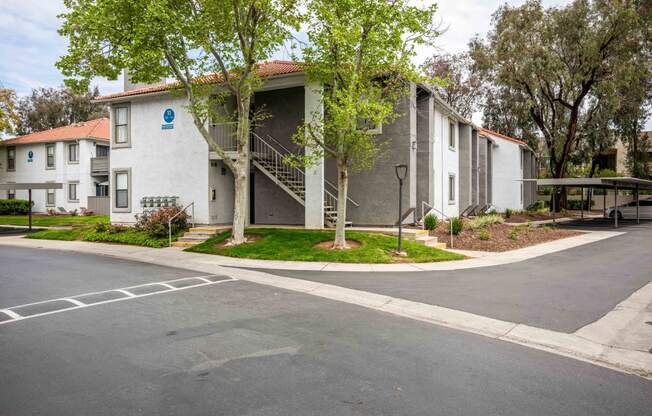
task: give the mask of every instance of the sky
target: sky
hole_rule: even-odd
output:
[[[3,33],[3,40],[0,44],[0,87],[15,89],[18,95],[28,94],[34,87],[55,87],[62,84],[63,76],[54,65],[58,58],[66,52],[67,41],[58,35],[57,30],[61,23],[57,15],[65,11],[63,0],[2,0],[0,16],[0,33]],[[418,50],[416,63],[422,63],[428,56],[438,52],[448,52],[453,53],[465,50],[470,39],[477,34],[484,36],[490,28],[491,15],[504,0],[439,0],[438,5],[438,17],[445,32],[432,47],[424,47]],[[122,80],[111,81],[104,79],[96,79],[94,83],[98,86],[102,94],[122,91]],[[543,0],[544,6],[566,5],[570,0]],[[289,53],[281,49],[274,58],[279,59],[289,59]],[[522,4],[525,0],[508,0],[507,3],[514,5]],[[652,118],[647,123],[646,130],[652,130]],[[478,116],[474,116],[474,120],[479,123]]]

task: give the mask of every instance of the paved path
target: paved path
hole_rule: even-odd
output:
[[[481,414],[522,415],[644,415],[652,408],[652,382],[599,367],[516,345],[297,292],[243,281],[204,286],[79,309],[0,325],[0,414],[20,416],[39,414],[74,415],[370,415],[464,415]],[[10,273],[0,275],[0,282],[12,282],[2,288],[2,302],[34,296],[72,296],[80,292],[187,277],[198,272],[143,264],[107,257],[47,250],[0,248],[0,265]],[[48,267],[39,274],[20,274],[29,255]],[[75,260],[75,272],[65,265]],[[13,305],[0,302],[0,308]]]

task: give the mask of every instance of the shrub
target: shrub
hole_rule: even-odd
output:
[[[568,199],[567,202],[567,208],[571,210],[579,210],[582,206],[582,202],[581,200],[573,199]],[[591,200],[591,206],[595,206],[595,201]],[[585,199],[584,201],[585,207],[587,202]]]
[[[502,216],[496,214],[492,215],[491,214],[487,215],[481,216],[476,217],[469,222],[469,228],[473,230],[486,227],[486,226],[496,224],[501,224],[505,221]]]
[[[24,215],[29,213],[29,201],[25,200],[15,199],[0,199],[0,215]]]
[[[508,207],[505,211],[505,218],[510,218],[512,216],[513,212],[513,210],[509,208]]]
[[[438,220],[436,216],[432,214],[427,214],[424,218],[424,228],[427,230],[435,230],[438,224]]]
[[[109,226],[107,223],[101,222],[95,223],[94,230],[99,233],[105,232],[108,230]]]
[[[47,214],[50,216],[57,216],[58,214],[56,210],[52,208],[50,208],[47,210]]]
[[[513,227],[509,234],[509,238],[512,240],[517,240],[518,238],[518,231],[517,227]]]
[[[76,209],[72,209],[74,210],[69,211],[70,216],[77,216],[78,214],[78,210]]]
[[[480,240],[484,241],[488,241],[491,237],[491,235],[488,230],[484,229],[480,230],[480,231],[478,235]]]
[[[172,235],[175,235],[187,229],[187,223],[188,217],[186,213],[182,211],[180,207],[176,206],[160,208],[154,211],[145,212],[137,217],[136,229],[144,232],[154,238],[162,238],[168,236],[168,220],[177,214],[180,214],[172,220],[171,227]]]
[[[452,233],[455,235],[459,235],[462,231],[464,226],[463,223],[462,219],[458,217],[454,217],[450,219],[451,223]]]
[[[84,208],[82,208],[81,211],[81,215],[86,216],[92,216],[94,215],[94,211],[90,209]]]
[[[119,225],[109,224],[106,230],[105,231],[109,234],[116,234],[128,231],[130,227],[122,225]]]

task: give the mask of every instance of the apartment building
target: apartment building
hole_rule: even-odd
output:
[[[0,141],[0,183],[32,183],[55,182],[63,184],[63,189],[37,190],[32,194],[35,212],[45,212],[51,209],[69,211],[92,207],[101,209],[94,197],[108,198],[109,152],[109,118],[100,118],[83,122]],[[0,190],[0,198],[27,199],[27,190],[11,190]]]

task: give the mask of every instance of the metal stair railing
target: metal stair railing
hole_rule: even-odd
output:
[[[266,168],[271,168],[270,173],[274,175],[277,179],[290,189],[298,187],[305,189],[305,173],[300,169],[289,165],[284,161],[285,155],[280,152],[267,142],[255,133],[251,132],[251,150],[253,158]]]
[[[451,248],[453,248],[453,231],[452,218],[448,216],[425,201],[421,201],[421,208],[422,216],[419,222],[423,222],[424,218],[433,211],[439,213],[443,218],[448,220],[450,227],[450,234]],[[429,210],[425,211],[425,207],[429,207]]]
[[[172,245],[172,239],[171,224],[174,219],[186,211],[187,208],[192,207],[191,214],[191,222],[193,229],[195,225],[194,204],[195,206],[194,201],[193,201],[173,216],[169,218],[168,223],[168,227],[169,247],[173,246]]]

